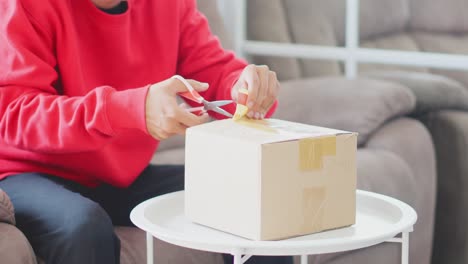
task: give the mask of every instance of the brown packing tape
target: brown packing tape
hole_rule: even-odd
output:
[[[238,121],[245,117],[245,116],[248,112],[248,107],[244,105],[240,104],[237,104],[235,114],[234,112],[233,120]]]
[[[301,171],[305,171],[318,170],[323,168],[323,160],[324,156],[336,156],[336,137],[334,134],[333,136],[329,136],[317,138],[311,138],[303,139],[299,140],[299,167]]]
[[[303,223],[299,231],[300,234],[304,234],[323,230],[323,223],[324,213],[327,201],[327,189],[324,187],[312,187],[303,189],[302,206],[304,216],[303,219]]]

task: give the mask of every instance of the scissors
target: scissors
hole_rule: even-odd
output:
[[[189,100],[204,105],[200,107],[190,108],[186,110],[197,115],[201,115],[208,111],[212,111],[228,117],[232,119],[233,115],[220,107],[233,103],[233,100],[222,100],[210,102],[204,99],[186,80],[186,79],[178,75],[176,75],[171,78],[180,80],[186,87],[188,91],[186,92],[178,93],[178,95],[184,98]]]

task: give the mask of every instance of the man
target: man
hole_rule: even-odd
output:
[[[148,165],[159,141],[184,132],[187,128],[207,122],[207,116],[194,116],[176,103],[176,95],[186,89],[181,81],[169,78],[176,74],[184,76],[208,100],[237,98],[237,90],[245,86],[249,91],[249,118],[261,119],[271,114],[279,87],[276,75],[265,66],[247,65],[232,54],[222,49],[217,39],[210,32],[206,19],[197,11],[195,0],[69,0],[4,0],[0,5],[0,187],[9,194],[15,207],[18,227],[25,233],[36,254],[48,264],[63,263],[119,263],[120,243],[113,230],[113,225],[131,225],[128,212],[145,199],[170,192],[183,189],[183,167],[166,166],[158,167]],[[268,261],[283,262],[291,259],[272,258]]]

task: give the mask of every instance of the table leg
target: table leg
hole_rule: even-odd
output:
[[[402,233],[402,249],[401,258],[402,256],[401,263],[404,264],[408,264],[409,262],[409,232],[406,232]]]
[[[147,264],[153,264],[154,262],[153,242],[153,237],[151,233],[147,232],[146,234],[147,246]]]
[[[242,255],[240,254],[233,254],[234,258],[234,264],[243,264],[242,257]]]
[[[303,264],[308,264],[308,255],[301,255],[300,263]]]

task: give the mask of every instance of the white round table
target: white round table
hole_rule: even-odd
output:
[[[145,201],[132,210],[130,217],[132,222],[147,233],[147,264],[153,264],[153,236],[165,242],[183,247],[206,251],[233,254],[235,264],[241,264],[247,261],[252,255],[285,256],[301,255],[301,264],[307,263],[307,256],[312,255],[353,250],[372,246],[383,242],[402,243],[401,264],[408,264],[409,258],[409,233],[413,231],[413,227],[417,219],[417,214],[410,206],[396,199],[374,193],[362,191],[357,191],[357,206],[356,225],[340,229],[278,241],[253,241],[193,223],[184,216],[184,191],[164,195]],[[402,237],[397,237],[400,233]]]

